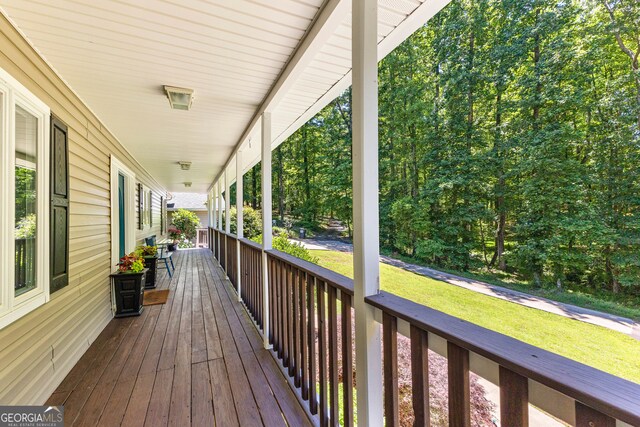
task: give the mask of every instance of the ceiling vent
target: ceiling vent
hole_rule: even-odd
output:
[[[191,162],[187,161],[179,161],[178,163],[180,166],[182,170],[186,171],[190,170],[191,164]]]
[[[189,110],[192,104],[194,91],[193,89],[174,87],[165,85],[164,89],[170,102],[171,108],[181,110]]]

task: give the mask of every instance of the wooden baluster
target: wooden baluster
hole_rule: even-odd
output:
[[[307,300],[306,302],[307,289],[306,282],[308,278],[307,274],[301,271],[299,275],[299,281],[298,285],[299,287],[300,309],[300,325],[299,329],[300,333],[301,373],[301,394],[304,400],[308,400],[309,396],[308,381],[308,352],[307,325]]]
[[[286,279],[286,295],[285,304],[287,312],[286,320],[287,320],[286,326],[287,332],[287,351],[288,373],[291,378],[294,374],[294,364],[293,341],[294,341],[293,334],[293,318],[292,283],[293,272],[294,266],[287,264]]]
[[[412,393],[412,401],[415,418],[415,426],[430,426],[429,396],[428,356],[428,333],[412,325],[410,328],[411,350]]]
[[[578,401],[575,402],[576,423],[576,427],[616,427],[616,420]]]
[[[284,312],[283,307],[284,303],[283,302],[283,264],[279,259],[278,261],[276,270],[277,272],[277,276],[276,280],[277,286],[277,307],[278,307],[277,311],[278,325],[277,324],[278,332],[277,338],[278,348],[278,357],[283,360],[284,350],[284,325],[283,316]]]
[[[247,253],[249,266],[249,270],[250,280],[252,292],[253,304],[256,322],[261,330],[262,328],[262,322],[260,314],[260,304],[258,296],[259,280],[256,267],[256,262],[255,251],[251,248],[247,247]]]
[[[261,260],[262,260],[262,251],[256,251],[255,261],[256,281],[257,291],[259,296],[258,301],[258,309],[261,327],[264,332],[264,322],[263,301],[265,297],[263,293],[262,276]]]
[[[383,364],[384,386],[384,409],[385,425],[388,427],[394,427],[399,425],[398,378],[397,337],[397,319],[393,316],[384,312],[383,317]]]
[[[503,367],[499,366],[501,424],[506,426],[521,427],[527,427],[529,418],[528,413],[528,379]]]
[[[289,348],[289,331],[288,327],[290,319],[289,314],[290,309],[289,305],[288,286],[289,265],[283,261],[282,266],[282,279],[281,286],[282,297],[281,301],[282,307],[282,328],[283,364],[284,368],[289,366],[289,357],[290,353]]]
[[[307,290],[308,324],[307,335],[309,359],[309,367],[308,371],[309,381],[309,404],[311,413],[315,415],[318,411],[316,384],[316,357],[317,359],[315,333],[316,325],[315,303],[314,292],[315,280],[315,276],[308,276],[307,285]]]
[[[469,372],[469,352],[466,350],[448,341],[447,346],[448,370],[448,379],[449,401],[448,405],[449,411],[449,427],[470,427],[470,395]]]
[[[332,425],[339,425],[339,406],[338,389],[339,385],[338,378],[338,351],[337,316],[337,289],[328,283],[328,326],[329,366],[329,390],[330,412],[330,421]]]
[[[328,425],[327,410],[327,385],[326,381],[327,375],[327,354],[326,331],[326,312],[325,289],[325,283],[322,281],[316,280],[316,284],[318,311],[318,339],[319,361],[320,408],[320,425],[324,427],[324,426]]]
[[[275,296],[275,261],[269,257],[269,293],[267,296],[270,300],[268,309],[270,310],[269,317],[270,327],[269,325],[270,341],[275,352],[275,331],[276,327],[275,316],[275,305],[276,301]]]
[[[299,339],[301,334],[299,329],[300,325],[299,320],[299,289],[298,282],[299,270],[296,268],[292,268],[292,289],[293,323],[292,328],[293,348],[293,361],[292,365],[293,371],[292,373],[290,368],[290,375],[293,373],[294,377],[294,385],[299,388],[300,386],[300,350]]]
[[[342,329],[341,334],[342,341],[341,345],[342,355],[343,381],[343,422],[345,427],[353,427],[353,416],[353,361],[352,348],[353,344],[352,333],[352,325],[351,296],[341,292],[341,319]]]

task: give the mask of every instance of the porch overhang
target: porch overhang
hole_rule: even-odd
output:
[[[351,84],[351,0],[310,0],[244,1],[218,0],[205,3],[194,0],[161,2],[156,0],[130,4],[112,1],[96,3],[83,0],[61,0],[41,1],[1,0],[0,8],[38,51],[152,176],[170,191],[184,191],[184,182],[192,182],[191,192],[208,192],[224,170],[235,178],[234,154],[241,149],[243,173],[257,163],[260,156],[260,141],[260,117],[265,110],[273,114],[273,149]],[[378,58],[382,59],[451,0],[379,0]],[[170,110],[163,85],[184,87],[195,90],[191,111]],[[188,172],[180,169],[178,161],[190,161],[193,165]]]

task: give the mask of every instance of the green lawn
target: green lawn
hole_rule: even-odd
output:
[[[380,264],[381,274],[381,286],[384,290],[501,333],[635,382],[640,384],[640,342],[624,334],[593,325],[523,306],[496,298],[483,295],[443,282],[424,277],[386,264]],[[354,277],[351,253],[311,250],[312,255],[318,257],[320,265],[347,276]]]

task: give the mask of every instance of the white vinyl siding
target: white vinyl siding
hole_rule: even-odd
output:
[[[4,15],[0,14],[0,67],[23,85],[32,93],[50,107],[52,113],[68,126],[69,144],[69,181],[70,191],[69,246],[69,285],[50,295],[51,300],[0,330],[0,404],[43,404],[53,391],[112,318],[109,276],[111,269],[110,156],[114,155],[134,172],[137,180],[153,191],[153,227],[135,231],[136,243],[152,233],[160,236],[160,197],[167,193],[130,154],[83,102],[36,52]],[[0,190],[4,195],[6,190],[3,186]]]

